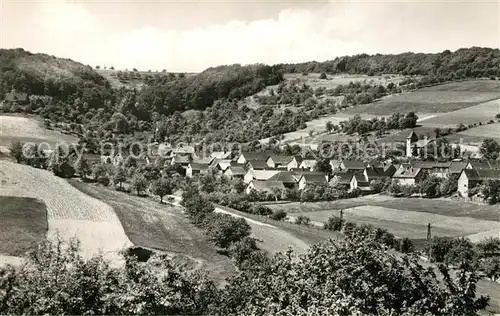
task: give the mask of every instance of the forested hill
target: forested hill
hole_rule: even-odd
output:
[[[92,107],[101,107],[104,101],[112,99],[112,90],[108,81],[90,67],[69,59],[65,59],[43,54],[34,54],[22,49],[0,49],[0,101],[4,98],[5,94],[14,89],[19,92],[24,92],[35,95],[44,95],[52,97],[57,100],[67,101],[70,98],[79,97],[85,99],[88,104]]]
[[[453,52],[447,50],[440,53],[403,53],[394,55],[388,54],[383,55],[381,54],[371,55],[363,54],[359,55],[338,57],[332,60],[321,62],[308,62],[293,64],[281,64],[277,65],[282,72],[289,73],[308,73],[312,72],[319,73],[323,72],[332,74],[337,73],[366,74],[370,75],[379,74],[384,74],[423,75],[448,76],[450,80],[462,78],[500,76],[500,49],[472,47],[470,48],[463,48]]]
[[[140,103],[146,105],[149,112],[155,111],[161,114],[170,114],[176,111],[180,111],[192,109],[202,110],[212,105],[216,100],[223,99],[234,99],[238,100],[256,93],[267,86],[280,83],[283,79],[283,75],[276,66],[270,66],[259,64],[243,66],[236,64],[237,65],[221,66],[208,69],[194,76],[180,78],[179,80],[170,81],[165,77],[161,78],[156,82],[142,90],[139,97]]]

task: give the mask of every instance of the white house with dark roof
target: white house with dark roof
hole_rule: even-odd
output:
[[[253,170],[260,170],[273,169],[263,160],[249,160],[251,161],[247,161],[247,162],[245,165],[248,169]]]
[[[247,170],[244,166],[238,165],[232,165],[228,167],[224,173],[224,175],[231,179],[240,178],[240,179],[244,179],[244,177],[248,171]]]
[[[328,180],[326,175],[324,173],[320,172],[306,172],[308,173],[303,173],[300,179],[299,180],[298,186],[299,190],[304,190],[307,186],[312,184],[315,185],[324,185],[328,184]]]
[[[244,181],[245,183],[249,183],[253,180],[268,180],[273,176],[280,172],[279,170],[248,170],[244,177]]]
[[[241,164],[245,164],[249,161],[256,160],[268,161],[266,160],[271,156],[267,153],[263,152],[242,152],[238,158],[237,161],[237,163]]]
[[[315,167],[317,163],[317,161],[313,159],[304,159],[299,166],[299,168],[305,170],[314,171]]]
[[[192,162],[190,163],[189,163],[186,169],[186,175],[187,177],[191,177],[196,174],[204,174],[208,173],[209,167],[209,165],[207,164]]]
[[[275,155],[273,155],[268,158],[266,162],[267,164],[270,168],[281,169],[287,169],[288,165],[294,158],[293,156]]]
[[[500,170],[494,169],[469,169],[467,168],[462,170],[458,180],[458,187],[457,191],[463,196],[468,196],[470,190],[483,182],[489,180],[500,180]]]
[[[396,171],[392,177],[393,181],[399,181],[400,184],[405,185],[414,185],[422,179],[423,175],[422,169],[414,167],[409,164],[402,164]]]
[[[299,167],[303,160],[301,156],[293,156],[291,160],[288,163],[286,167],[286,168],[289,172],[290,170],[299,168]]]

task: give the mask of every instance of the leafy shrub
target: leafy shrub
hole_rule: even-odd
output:
[[[309,217],[303,215],[299,215],[295,220],[295,224],[309,226],[311,221]]]
[[[401,247],[400,251],[403,253],[411,253],[415,251],[415,247],[411,240],[408,238],[406,237],[402,239],[401,243]]]
[[[327,220],[323,225],[323,228],[328,230],[337,231],[341,231],[342,228],[345,221],[339,217],[337,216],[330,216]]]
[[[281,210],[275,210],[270,216],[271,219],[279,221],[285,220],[287,216],[287,213],[285,211]]]

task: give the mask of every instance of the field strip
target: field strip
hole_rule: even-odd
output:
[[[251,219],[247,217],[232,213],[223,209],[219,208],[215,208],[215,212],[221,213],[228,214],[234,217],[244,218],[247,222],[257,225],[264,226],[272,228],[276,228],[275,226],[255,220]]]
[[[479,242],[487,238],[492,237],[500,238],[500,229],[497,229],[493,230],[482,232],[477,233],[466,236],[468,238],[473,242]]]
[[[9,264],[14,266],[18,266],[25,262],[24,258],[13,256],[0,255],[0,268],[5,266]]]
[[[103,253],[111,260],[119,260],[118,252],[125,247],[133,246],[126,235],[120,222],[112,207],[73,188],[66,180],[56,177],[50,172],[6,161],[0,161],[0,178],[2,185],[1,195],[33,197],[43,201],[47,204],[48,238],[55,238],[58,234],[63,240],[75,237],[79,239],[83,254],[86,258],[99,253]]]

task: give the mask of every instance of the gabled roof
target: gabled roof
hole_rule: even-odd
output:
[[[362,170],[365,168],[365,164],[361,161],[357,160],[345,160],[341,162],[344,165],[345,169],[354,170]]]
[[[231,166],[231,160],[227,160],[227,159],[225,160],[218,160],[216,164],[217,167],[224,171],[230,166]]]
[[[294,156],[292,158],[293,160],[294,158],[299,166],[303,160],[303,157],[298,155]]]
[[[227,152],[213,152],[209,155],[213,158],[223,159],[227,159],[231,156],[231,152],[229,151],[225,151]]]
[[[279,164],[283,165],[288,164],[294,157],[292,156],[276,155],[274,156],[270,156],[269,159],[273,159],[272,160],[275,164]]]
[[[247,162],[247,165],[252,168],[257,169],[268,169],[270,168],[266,162],[267,161],[261,160],[251,160]]]
[[[461,173],[462,170],[466,168],[467,163],[462,161],[452,161],[450,165],[449,171],[453,174],[457,174]]]
[[[249,170],[248,173],[251,173],[254,179],[257,180],[267,180],[271,178],[273,176],[280,172],[281,171],[275,170]]]
[[[247,171],[243,166],[229,166],[226,170],[225,172],[228,173],[230,171],[233,176],[238,175],[244,175],[248,172]]]
[[[266,161],[270,155],[268,153],[262,152],[242,152],[240,156],[243,156],[247,161],[254,160],[262,160]]]
[[[209,157],[203,157],[205,158],[201,158],[193,159],[194,164],[195,163],[204,164],[210,165],[211,163],[215,158]]]
[[[188,165],[190,166],[192,170],[200,170],[200,171],[204,170],[208,170],[209,166],[208,164],[195,163],[193,162]]]
[[[394,173],[393,178],[407,178],[405,179],[411,178],[409,179],[414,178],[419,174],[422,169],[413,167],[407,164],[403,165]]]
[[[173,153],[176,154],[194,154],[195,152],[195,150],[193,146],[189,146],[190,145],[186,146],[180,146],[172,149]]]
[[[440,168],[449,168],[451,164],[451,162],[445,162],[427,161],[414,160],[410,162],[410,165],[415,168],[427,169]]]
[[[416,146],[418,148],[422,148],[435,141],[434,139],[427,139],[423,138],[425,139],[420,139],[417,141],[413,143],[411,143],[412,146]]]
[[[282,171],[278,173],[269,178],[270,181],[281,181],[281,182],[289,184],[296,183],[299,181],[300,177],[300,175],[296,173],[289,171]]]
[[[302,180],[303,179],[308,183],[314,183],[318,184],[327,183],[326,177],[324,173],[318,172],[311,172],[307,173],[303,173],[300,179]]]
[[[285,190],[285,188],[282,182],[278,181],[264,181],[252,180],[250,183],[256,191],[269,191],[275,188],[283,190]]]
[[[464,169],[462,172],[466,174],[467,178],[470,180],[482,181],[483,180],[500,180],[500,170],[490,169]]]
[[[390,165],[388,168],[380,167],[369,167],[365,169],[369,180],[380,178],[383,178],[392,177],[396,170],[395,168],[390,168]]]
[[[351,172],[337,172],[333,177],[334,180],[335,178],[337,182],[341,184],[349,185],[355,173]]]
[[[479,162],[475,161],[471,161],[470,164],[473,169],[500,169],[500,161],[490,160],[488,160],[486,161]]]
[[[369,186],[369,182],[367,180],[364,176],[363,174],[359,173],[355,173],[354,176],[355,179],[358,184],[358,186]]]

